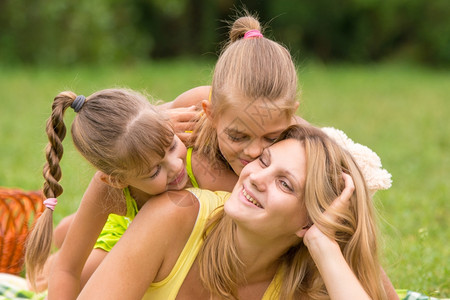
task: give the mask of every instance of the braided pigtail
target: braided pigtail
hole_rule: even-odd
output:
[[[43,175],[45,180],[43,188],[44,196],[48,199],[43,202],[47,207],[37,221],[33,229],[28,236],[26,244],[25,262],[27,268],[26,273],[33,288],[35,288],[35,281],[36,277],[42,269],[49,255],[51,250],[53,231],[53,210],[56,203],[56,198],[62,194],[63,189],[59,182],[62,175],[60,163],[63,153],[62,141],[64,140],[66,133],[66,127],[63,119],[66,109],[73,104],[77,96],[71,92],[64,92],[56,96],[53,102],[51,117],[47,120],[46,130],[49,142],[46,147],[46,162],[43,168]]]

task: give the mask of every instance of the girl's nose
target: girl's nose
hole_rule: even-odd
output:
[[[169,157],[166,163],[167,168],[168,176],[170,179],[174,179],[172,178],[178,175],[178,174],[184,166],[183,165],[183,160],[180,158],[173,156],[174,157]]]
[[[259,139],[255,139],[251,141],[251,142],[243,151],[245,155],[254,160],[255,159],[260,156],[263,150],[263,145]]]

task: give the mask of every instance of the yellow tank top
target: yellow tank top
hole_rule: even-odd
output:
[[[193,188],[187,189],[196,196],[200,205],[198,216],[191,234],[174,267],[170,273],[166,278],[159,282],[152,283],[146,293],[143,299],[148,300],[152,299],[155,300],[163,299],[168,300],[175,299],[181,286],[194,262],[203,243],[203,238],[202,236],[208,217],[213,210],[223,204],[230,194],[227,192],[215,192]],[[278,299],[281,278],[277,273],[264,295],[263,300]]]
[[[136,215],[138,211],[137,205],[135,199],[131,196],[128,186],[122,190],[125,197],[127,209],[126,216],[123,216],[114,214],[110,214],[98,238],[94,247],[109,252],[122,236]]]

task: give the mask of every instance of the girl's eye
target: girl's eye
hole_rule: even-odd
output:
[[[282,188],[290,192],[293,192],[293,190],[291,186],[290,187],[289,183],[283,180],[280,180],[280,184]]]
[[[235,142],[237,142],[241,141],[245,139],[245,136],[235,136],[228,134],[228,138],[232,141]]]
[[[150,176],[151,179],[155,179],[153,178],[157,177],[161,170],[161,165],[157,165],[156,167],[156,171]]]
[[[271,144],[275,142],[277,138],[272,138],[266,137],[265,140],[269,143]]]
[[[176,139],[170,148],[169,147],[169,152],[170,152],[174,151],[177,147],[177,143]]]

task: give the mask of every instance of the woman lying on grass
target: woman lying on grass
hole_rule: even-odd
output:
[[[183,299],[387,299],[378,259],[377,234],[372,201],[360,170],[351,155],[340,147],[316,127],[294,125],[283,132],[275,144],[265,149],[261,157],[245,166],[232,193],[218,192],[196,189],[165,193],[147,202],[123,236],[90,279],[80,295],[81,299]]]

